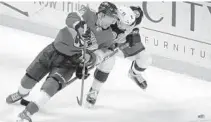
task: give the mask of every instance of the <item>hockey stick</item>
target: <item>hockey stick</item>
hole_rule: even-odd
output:
[[[83,53],[83,60],[84,60],[83,64],[82,77],[81,92],[80,97],[80,101],[78,96],[77,98],[77,101],[80,106],[82,106],[83,101],[84,87],[85,74],[86,60],[84,59],[86,59],[85,55],[86,57],[87,44],[85,39],[84,41],[84,45],[82,53]],[[87,24],[85,24],[84,27],[84,35],[86,33],[87,29]]]
[[[29,13],[25,11],[23,11],[5,2],[0,2],[2,4],[17,12],[28,17],[29,17]]]

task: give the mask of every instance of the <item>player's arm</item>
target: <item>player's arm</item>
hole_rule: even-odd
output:
[[[89,8],[86,7],[82,7],[78,12],[72,12],[67,16],[66,21],[66,25],[71,28],[73,28],[78,32],[80,33],[78,34],[83,34],[84,30],[83,32],[84,28],[84,23],[85,25],[87,21],[89,16],[88,17],[89,12]]]

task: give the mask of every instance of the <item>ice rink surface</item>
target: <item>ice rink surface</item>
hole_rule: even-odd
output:
[[[108,80],[103,87],[99,95],[96,105],[93,109],[89,109],[77,106],[76,97],[80,95],[80,89],[81,81],[77,80],[56,95],[36,114],[32,118],[33,122],[211,122],[211,82],[205,81],[188,76],[184,74],[180,74],[150,66],[146,72],[146,77],[148,81],[149,88],[145,91],[141,90],[133,81],[129,79],[127,75],[131,62],[127,60],[117,58],[116,64]],[[1,76],[0,87],[0,122],[15,122],[15,119],[18,113],[25,108],[21,106],[18,103],[13,105],[8,105],[4,102],[7,95],[16,91],[24,74],[27,67],[39,52],[47,45],[51,43],[53,39],[14,29],[2,26],[0,26],[0,72]],[[32,91],[28,99],[33,99],[38,91],[43,82],[42,80]],[[85,82],[85,92],[86,94],[94,78],[90,77]]]

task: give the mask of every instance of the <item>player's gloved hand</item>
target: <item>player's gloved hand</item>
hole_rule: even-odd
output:
[[[86,23],[85,21],[80,21],[75,25],[75,29],[78,33],[79,31],[81,35],[84,31],[83,32],[84,26]]]
[[[129,47],[132,47],[136,45],[136,44],[141,42],[141,39],[138,28],[134,28],[136,29],[133,29],[132,33],[126,36],[126,43],[129,43]]]
[[[85,40],[87,45],[86,44],[86,48],[89,50],[94,50],[98,48],[98,46],[96,38],[94,36],[93,32],[91,32],[91,30],[88,26],[87,29],[84,34],[84,25],[86,24],[85,21],[81,21],[75,25],[75,29],[77,33],[77,41],[78,39],[83,46]],[[82,47],[81,45],[80,47]]]
[[[79,34],[81,38],[90,38],[91,36],[91,32],[89,28],[88,27],[85,33],[84,32],[84,25],[86,24],[85,21],[80,21],[75,25],[75,29],[78,34],[78,36]]]
[[[79,64],[76,69],[76,76],[78,79],[82,79],[83,75],[83,64]],[[89,78],[87,77],[91,74],[88,73],[88,69],[85,65],[85,72],[84,76],[85,74],[84,79]]]

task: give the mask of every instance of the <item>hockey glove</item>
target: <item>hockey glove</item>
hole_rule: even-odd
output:
[[[75,30],[78,32],[82,35],[83,34],[84,24],[85,26],[85,21],[79,21],[75,26]]]
[[[87,28],[86,32],[81,35],[82,39],[85,39],[83,40],[89,42],[91,38],[91,32],[90,28]]]
[[[141,38],[139,33],[139,29],[138,28],[134,28],[136,29],[133,29],[132,33],[126,36],[126,43],[129,43],[129,47],[132,47],[136,45],[136,44],[141,42]]]
[[[80,21],[79,23],[75,25],[75,29],[79,36],[84,39],[85,38],[86,39],[90,39],[91,37],[91,32],[89,28],[88,27],[86,31],[84,35],[84,25],[86,24],[85,21]]]
[[[83,64],[79,64],[76,69],[76,76],[78,79],[82,79],[83,75]],[[88,73],[88,69],[89,68],[85,67],[85,72],[84,76],[85,74],[84,79],[89,78],[87,77],[91,74]]]

